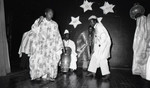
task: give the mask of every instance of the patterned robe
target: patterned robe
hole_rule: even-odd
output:
[[[23,37],[22,43],[20,47],[20,52],[24,52],[23,51],[30,56],[29,60],[30,68],[30,75],[32,80],[46,75],[51,78],[56,78],[57,74],[57,66],[60,59],[60,55],[62,52],[63,45],[62,40],[62,39],[59,32],[57,23],[55,21],[51,20],[52,21],[47,21],[45,17],[44,19],[39,26],[38,24],[38,20],[39,20],[38,18],[32,26],[32,29],[28,32],[25,33]],[[21,53],[20,54],[21,56]]]

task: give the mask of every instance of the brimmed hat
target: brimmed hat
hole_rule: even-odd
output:
[[[95,19],[96,19],[98,18],[94,15],[93,15],[89,17],[88,20]]]

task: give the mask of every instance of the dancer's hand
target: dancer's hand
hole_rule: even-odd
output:
[[[38,23],[38,25],[40,25],[44,18],[43,16],[40,16]]]

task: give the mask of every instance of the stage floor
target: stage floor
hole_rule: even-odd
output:
[[[9,74],[9,75],[4,77],[0,77],[0,88],[150,88],[150,82],[143,79],[139,76],[133,75],[131,74],[131,70],[115,69],[111,69],[111,75],[110,80],[102,80],[101,78],[100,72],[98,69],[97,73],[97,77],[95,78],[90,77],[86,77],[87,72],[79,68],[76,72],[72,73],[70,72],[65,74],[60,72],[59,71],[58,76],[54,82],[46,81],[33,82],[30,80],[29,71],[27,70],[22,71],[15,73]]]

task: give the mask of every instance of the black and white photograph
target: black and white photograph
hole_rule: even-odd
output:
[[[0,0],[0,88],[150,88],[150,2],[147,0]]]

